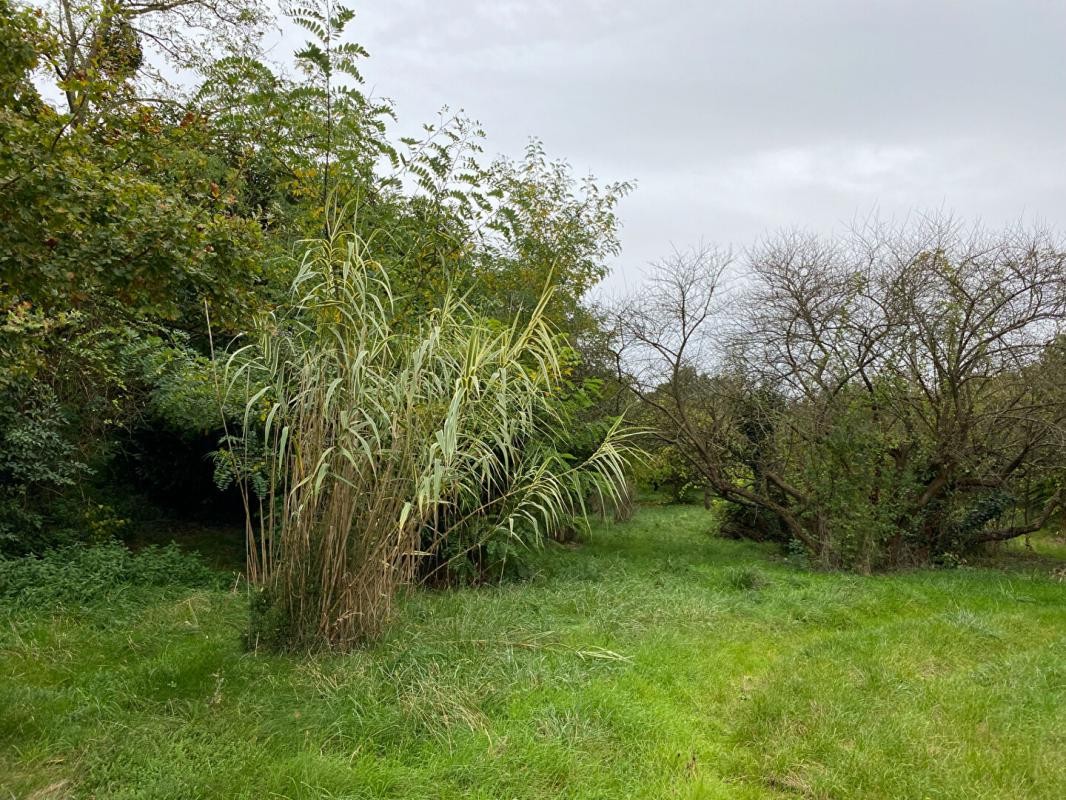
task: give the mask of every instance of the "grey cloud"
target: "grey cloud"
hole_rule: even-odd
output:
[[[486,1],[369,0],[358,5],[355,35],[373,54],[364,71],[377,93],[396,99],[403,130],[432,118],[441,105],[461,106],[486,125],[490,149],[515,154],[532,134],[544,139],[550,151],[605,179],[634,178],[640,187],[622,206],[624,250],[615,283],[635,275],[642,263],[678,244],[704,239],[740,243],[786,223],[825,229],[877,208],[891,216],[938,206],[997,225],[1028,214],[1056,222],[1066,211],[1066,4],[1057,0],[778,0],[720,0],[716,2]]]

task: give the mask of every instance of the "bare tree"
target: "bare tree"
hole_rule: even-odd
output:
[[[929,557],[1035,531],[1063,504],[1059,483],[1066,423],[1062,325],[1066,317],[1066,247],[1047,231],[1010,230],[994,236],[943,218],[930,218],[897,230],[873,223],[833,242],[791,232],[775,237],[747,254],[744,289],[729,297],[729,331],[719,302],[723,258],[708,249],[682,254],[659,266],[649,289],[616,314],[615,352],[620,377],[651,413],[661,438],[674,443],[717,495],[752,510],[825,561],[865,567]]]
[[[640,295],[614,312],[616,366],[619,378],[650,412],[654,430],[661,441],[672,444],[716,495],[738,504],[764,508],[776,515],[793,536],[815,550],[816,543],[785,502],[778,501],[772,492],[760,492],[754,485],[736,479],[745,459],[746,442],[738,418],[737,395],[743,392],[742,382],[731,376],[724,348],[720,348],[723,316],[721,284],[732,255],[706,247],[678,252],[658,264]],[[784,478],[767,469],[762,476],[785,491],[791,490]]]

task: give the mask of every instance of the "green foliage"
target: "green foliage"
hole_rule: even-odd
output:
[[[195,588],[219,588],[220,574],[210,569],[195,555],[183,552],[174,544],[161,547],[151,546],[136,552],[113,540],[91,545],[70,545],[44,551],[41,555],[16,558],[0,558],[0,603],[10,609],[47,608],[61,607],[69,609],[102,603],[113,604],[121,602],[124,596],[145,588],[164,588],[172,590]]]
[[[69,425],[52,392],[45,386],[29,382],[29,388],[21,390],[8,389],[0,390],[0,554],[38,550],[66,536],[54,510],[57,502],[67,490],[89,471],[88,466],[77,459],[76,449],[69,437]]]
[[[752,591],[764,588],[770,585],[770,581],[761,570],[752,567],[731,568],[726,574],[726,584],[731,588],[738,591]]]
[[[655,492],[665,491],[672,502],[679,503],[686,503],[694,501],[702,490],[703,483],[698,474],[673,444],[656,447],[649,447],[650,454],[644,466],[636,472],[636,477],[643,484]]]
[[[130,451],[129,437],[149,422],[191,433],[217,428],[217,401],[209,413],[193,364],[199,359],[193,344],[205,331],[205,307],[226,331],[261,301],[263,235],[257,221],[233,214],[232,170],[203,145],[211,135],[203,120],[171,103],[136,103],[127,89],[139,67],[132,17],[138,16],[141,30],[155,10],[131,6],[69,5],[86,38],[75,41],[70,26],[43,15],[16,12],[6,2],[0,9],[6,62],[0,99],[0,362],[0,393],[6,405],[0,431],[17,453],[7,459],[3,506],[5,547],[36,551],[49,542],[114,532],[118,518],[106,520],[89,475],[107,481],[112,463]],[[49,64],[69,105],[63,111],[42,100],[30,75],[38,64]],[[76,60],[85,69],[63,77]]]
[[[4,536],[15,549],[41,550],[45,528],[81,539],[116,532],[126,516],[104,510],[130,479],[154,501],[195,508],[210,468],[205,439],[254,437],[243,414],[246,391],[219,392],[211,362],[212,334],[221,341],[248,331],[253,320],[284,303],[295,272],[290,253],[304,239],[321,235],[331,215],[342,218],[369,243],[391,286],[388,326],[405,336],[456,297],[487,337],[538,314],[573,336],[594,326],[577,304],[618,249],[615,205],[630,187],[575,179],[565,162],[550,160],[536,141],[521,160],[481,160],[481,128],[459,114],[395,146],[387,135],[392,107],[365,95],[358,64],[368,53],[347,36],[354,14],[341,4],[301,0],[282,9],[310,38],[294,52],[298,74],[287,76],[262,60],[253,40],[265,17],[258,2],[66,3],[34,13],[4,2],[0,9],[4,54],[0,94],[0,393],[30,381],[29,393],[53,398],[47,432],[41,418],[15,418],[30,406],[14,398],[1,427],[13,437],[36,435],[38,449],[27,463],[68,465],[62,476],[44,465],[34,480],[13,477],[4,488]],[[594,392],[561,334],[554,346],[567,353],[557,390],[523,443],[527,470],[548,458],[563,472],[591,457],[618,417],[593,411]],[[539,534],[491,526],[464,539],[445,562],[456,566],[464,553],[493,575]],[[217,483],[226,488],[242,468],[265,490],[267,471],[223,449],[214,455]],[[196,85],[186,94],[167,87],[153,73],[160,51]],[[567,430],[551,418],[574,420]]]
[[[35,106],[40,102],[29,80],[29,74],[38,64],[40,42],[42,35],[38,18],[31,9],[19,7],[9,0],[0,0],[0,90],[0,108],[4,109],[4,115],[0,118],[5,126],[11,125],[15,120],[8,117],[8,113],[26,110],[26,106]],[[5,128],[5,133],[11,132],[9,128]]]
[[[607,274],[607,260],[620,251],[616,205],[634,186],[626,181],[601,187],[591,176],[577,180],[566,162],[549,159],[540,141],[532,140],[521,160],[498,159],[489,170],[488,187],[499,199],[495,214],[487,226],[500,237],[488,245],[492,257],[482,277],[489,297],[505,318],[534,309],[543,286],[555,286],[549,317],[569,331],[588,324],[579,306],[580,299]]]
[[[62,120],[38,119],[34,128],[44,134],[35,153],[0,153],[0,160],[13,161],[9,185],[0,197],[0,301],[27,302],[49,314],[76,308],[98,316],[116,315],[133,321],[144,319],[192,324],[202,319],[204,300],[217,308],[217,315],[232,322],[248,300],[260,274],[258,227],[230,214],[218,184],[202,176],[211,169],[195,151],[197,140],[177,123],[145,108],[142,113],[114,121],[105,129],[64,134]],[[161,152],[139,151],[132,145],[141,137],[150,137]],[[183,175],[165,175],[164,163],[190,170]]]
[[[43,101],[29,78],[38,57],[48,58],[61,48],[61,31],[50,26],[38,27],[4,7],[4,36],[16,40],[18,54],[0,97],[0,219],[0,310],[21,302],[50,315],[80,309],[91,315],[187,322],[190,317],[201,318],[203,300],[211,301],[223,315],[246,303],[259,274],[259,260],[252,255],[260,246],[257,226],[230,213],[229,194],[219,188],[227,179],[226,168],[201,151],[206,130],[198,119],[168,105],[126,104],[88,119],[55,110]]]
[[[438,544],[438,552],[422,564],[420,572],[424,580],[436,584],[485,583],[507,578],[522,579],[529,578],[529,553],[541,546],[545,537],[567,542],[587,532],[590,517],[624,515],[631,499],[628,485],[622,483],[606,492],[594,480],[586,485],[574,485],[574,509],[562,519],[543,530],[536,526],[520,525],[513,528],[470,522],[451,528]],[[560,334],[555,337],[558,346],[559,368],[556,385],[539,416],[537,428],[521,442],[521,449],[531,457],[540,451],[554,458],[561,470],[592,462],[604,444],[615,436],[623,417],[608,412],[602,407],[603,380],[585,374],[581,356],[565,343],[567,338]],[[628,475],[642,463],[642,453],[627,449]],[[430,548],[439,535],[429,528],[424,533],[424,549]]]
[[[383,218],[391,217],[403,198],[392,195],[393,182],[379,174],[379,164],[398,165],[398,155],[386,136],[386,124],[394,116],[389,102],[371,100],[361,91],[362,79],[356,63],[368,55],[362,47],[344,39],[354,12],[342,6],[317,0],[302,0],[284,6],[285,14],[313,37],[294,53],[300,76],[296,79],[280,74],[262,60],[245,56],[225,57],[208,66],[193,101],[210,123],[211,134],[206,146],[233,171],[232,189],[236,210],[259,221],[269,233],[268,247],[275,254],[287,255],[300,239],[323,233],[329,207],[357,204]],[[290,275],[277,288],[284,290]]]
[[[721,520],[719,532],[723,537],[735,539],[749,539],[755,541],[771,541],[797,546],[800,552],[804,551],[802,544],[790,538],[788,533],[774,514],[756,505],[731,503],[723,503],[720,514]]]
[[[155,326],[103,323],[76,311],[51,317],[31,310],[25,304],[10,312],[0,331],[0,439],[3,456],[3,510],[0,515],[5,551],[39,551],[48,544],[73,539],[95,539],[120,530],[119,515],[107,521],[99,508],[112,493],[104,486],[124,463],[135,459],[137,476],[142,488],[154,481],[161,486],[172,480],[182,448],[199,448],[199,439],[220,429],[220,408],[208,360],[191,349],[187,336]],[[145,430],[170,437],[165,449],[151,452],[143,447]],[[193,461],[191,469],[207,470]],[[240,416],[231,403],[229,414]],[[119,472],[120,483],[129,481]]]
[[[892,541],[900,535],[900,518],[908,514],[908,502],[917,483],[913,474],[892,464],[889,454],[895,442],[894,433],[878,424],[868,393],[843,389],[833,401],[829,410],[820,411],[829,421],[826,431],[798,452],[797,463],[787,476],[797,481],[827,520],[820,556],[824,564],[843,565],[866,572],[890,563],[900,555],[891,552]],[[798,424],[811,424],[802,419]]]

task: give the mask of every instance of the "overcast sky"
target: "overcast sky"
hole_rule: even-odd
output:
[[[542,138],[549,152],[604,180],[634,179],[639,187],[620,206],[624,250],[607,285],[614,290],[635,284],[647,263],[677,246],[704,241],[742,246],[783,225],[827,231],[877,210],[882,217],[898,218],[913,210],[947,209],[994,226],[1024,218],[1066,227],[1066,0],[659,0],[351,0],[357,13],[351,35],[372,53],[364,68],[369,90],[395,100],[402,133],[412,131],[446,103],[481,121],[489,135],[487,152],[519,155],[529,136]]]

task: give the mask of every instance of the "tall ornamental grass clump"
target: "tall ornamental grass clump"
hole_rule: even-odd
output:
[[[389,617],[398,589],[415,578],[420,560],[436,557],[454,536],[473,542],[502,534],[537,542],[557,527],[584,513],[584,498],[597,494],[612,502],[625,491],[624,472],[629,454],[628,435],[616,424],[588,460],[576,465],[550,446],[550,429],[563,423],[552,401],[561,378],[560,342],[542,314],[548,295],[525,321],[502,325],[483,319],[463,300],[452,296],[422,321],[397,321],[387,275],[369,256],[365,242],[351,233],[310,243],[293,284],[290,302],[257,320],[250,342],[230,355],[227,363],[228,389],[249,396],[237,453],[248,512],[248,566],[250,579],[261,587],[251,635],[257,643],[285,647],[349,647],[378,633]]]

